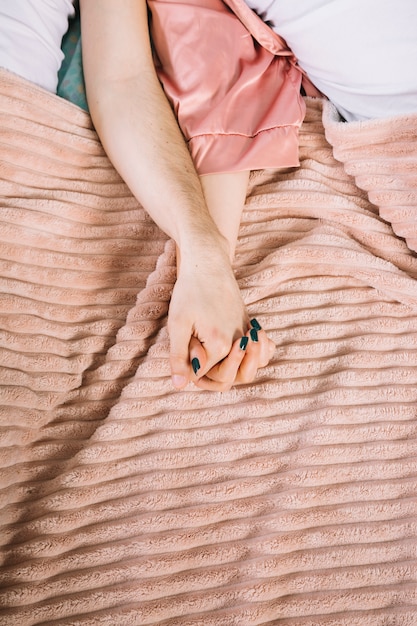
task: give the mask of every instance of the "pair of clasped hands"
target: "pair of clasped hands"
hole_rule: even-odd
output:
[[[188,264],[182,264],[172,295],[168,319],[168,330],[170,338],[170,360],[172,383],[176,389],[183,389],[191,381],[200,389],[218,391],[228,391],[236,384],[250,383],[255,379],[258,369],[267,365],[275,352],[275,344],[267,335],[255,318],[249,319],[241,294],[231,267],[223,263],[221,267],[216,267],[212,259],[207,265],[198,267]]]

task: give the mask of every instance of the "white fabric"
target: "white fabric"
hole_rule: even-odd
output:
[[[58,72],[62,62],[63,56],[61,49],[62,38],[68,28],[68,19],[75,11],[71,0],[0,0],[0,66],[5,68],[39,85],[52,92],[56,91],[58,79]]]
[[[317,88],[329,98],[348,121],[383,117],[417,111],[417,0],[246,0],[247,4],[252,8],[266,21],[270,22],[273,29],[285,39],[297,57],[299,62]]]

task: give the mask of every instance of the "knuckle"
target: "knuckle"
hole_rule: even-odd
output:
[[[229,353],[231,348],[232,343],[228,337],[224,335],[218,335],[213,342],[213,346],[215,351],[217,355],[222,358],[226,357]]]

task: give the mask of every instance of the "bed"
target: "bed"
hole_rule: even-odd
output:
[[[278,345],[274,357],[253,383],[222,393],[201,391],[191,386],[179,393],[171,387],[168,358],[167,311],[175,276],[175,248],[138,204],[106,158],[83,104],[52,95],[3,70],[0,74],[0,168],[1,202],[0,257],[0,539],[1,545],[0,624],[6,626],[158,625],[163,626],[414,626],[417,622],[417,115],[346,125],[329,102],[307,98],[307,115],[300,132],[300,168],[252,172],[234,267],[248,307]]]

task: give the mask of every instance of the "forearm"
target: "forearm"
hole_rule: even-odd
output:
[[[201,181],[207,205],[212,218],[220,232],[226,240],[228,245],[229,258],[232,261],[234,257],[241,217],[246,198],[249,178],[249,171],[241,171],[228,173],[212,174],[201,176]]]
[[[163,96],[158,94],[159,85],[155,86],[152,75],[144,74],[128,81],[115,82],[106,86],[106,93],[101,92],[99,102],[89,101],[93,121],[108,156],[132,192],[162,229],[177,242],[181,249],[188,244],[191,237],[208,235],[214,227],[207,210],[198,177],[195,172],[186,146],[167,103],[162,100]]]
[[[82,0],[83,56],[88,102],[93,121],[108,156],[133,193],[155,221],[177,244],[184,254],[199,247],[224,247],[224,243],[208,211],[199,179],[195,171],[189,152],[170,106],[163,92],[155,72],[151,56],[145,3],[138,0],[125,0],[115,8],[113,1],[101,0],[100,6],[93,0]],[[117,32],[124,31],[124,37],[114,45],[111,24]],[[107,51],[111,43],[116,51],[113,56]],[[133,21],[136,25],[132,31],[128,26]]]

